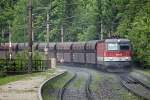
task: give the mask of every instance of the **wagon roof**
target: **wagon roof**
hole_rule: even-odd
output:
[[[18,49],[21,49],[28,48],[28,43],[18,43]]]
[[[71,42],[65,42],[63,43],[58,43],[56,44],[56,48],[59,49],[69,50],[71,47],[73,43]]]
[[[0,45],[0,49],[3,50],[8,50],[9,49],[10,43],[3,43]],[[11,43],[11,49],[13,50],[17,49],[18,45],[17,43]]]
[[[126,39],[106,39],[105,42],[130,42],[130,40]]]
[[[89,41],[85,44],[91,44],[96,45],[98,41],[99,43],[99,40],[92,40],[94,41]]]
[[[98,42],[98,40],[94,40],[96,41],[88,41],[86,44],[86,50],[95,50],[96,46],[96,45]]]
[[[55,43],[48,43],[49,46],[53,46],[53,47],[57,44]]]
[[[77,45],[82,46],[86,44],[86,42],[73,42],[73,45],[76,46]]]
[[[40,49],[44,50],[44,49],[47,45],[47,43],[39,43],[38,45],[38,49]]]
[[[74,42],[72,46],[72,49],[75,50],[84,50],[85,48],[86,42]]]
[[[60,45],[68,45],[66,46],[72,45],[73,42],[66,42],[62,43],[57,43],[58,47]]]
[[[48,46],[49,50],[55,50],[56,48],[56,43],[49,43]]]

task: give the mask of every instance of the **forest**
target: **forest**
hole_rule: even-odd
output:
[[[127,38],[131,40],[133,53],[133,60],[139,64],[145,67],[150,67],[150,5],[150,0],[32,0],[33,4],[33,10],[32,14],[33,16],[32,20],[33,26],[34,42],[44,42],[46,39],[46,24],[49,24],[49,37],[50,42],[61,42],[61,34],[62,28],[64,33],[64,42],[73,41],[83,41],[103,39],[111,36],[112,35],[118,35],[124,38]],[[11,38],[12,42],[28,42],[27,26],[28,28],[28,0],[0,0],[0,42],[8,42],[7,34],[11,34]],[[47,22],[47,15],[49,15],[49,18]]]

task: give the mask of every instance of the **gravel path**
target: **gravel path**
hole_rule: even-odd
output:
[[[43,82],[47,79],[57,74],[62,72],[64,70],[57,69],[55,73],[51,74],[49,74],[49,77],[43,75],[33,76],[35,77],[30,77],[27,79],[22,80],[14,82],[9,83],[5,85],[0,86],[0,100],[39,100],[38,97],[38,91],[39,87],[42,83]]]

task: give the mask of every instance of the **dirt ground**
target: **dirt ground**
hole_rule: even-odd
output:
[[[42,75],[31,77],[28,79],[26,79],[14,82],[9,83],[5,85],[0,86],[0,100],[39,100],[38,95],[38,90],[41,84],[47,79],[64,71],[59,69],[54,73],[52,74],[54,75],[49,75],[51,76],[47,78],[46,76],[42,76]]]

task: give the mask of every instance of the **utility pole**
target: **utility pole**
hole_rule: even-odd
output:
[[[103,22],[101,17],[101,41],[103,38]]]
[[[47,68],[49,66],[48,61],[49,63],[48,59],[49,61],[48,53],[49,39],[49,14],[47,10],[47,21],[46,24],[47,22],[46,28],[47,32],[46,30],[45,41],[46,43],[47,41],[47,46],[46,44],[44,49],[45,53],[45,59],[46,60],[45,64]],[[47,38],[46,39],[46,37],[47,37]]]
[[[61,41],[63,44],[64,40],[64,34],[63,25],[61,25]]]
[[[12,57],[12,49],[11,38],[11,34],[10,27],[10,23],[9,26],[9,57],[11,61]]]
[[[102,7],[103,1],[101,0],[100,3],[101,7],[100,5],[101,13],[101,22],[100,20],[101,24],[100,26],[101,28],[101,41],[103,38],[103,34],[104,36],[103,31],[103,12],[102,14],[103,8]]]
[[[24,28],[24,35],[23,33],[24,37],[23,35],[24,39],[23,41],[24,43],[24,47],[25,45],[26,36],[25,38],[26,28]],[[24,23],[26,23],[26,18],[24,18]]]
[[[49,14],[47,10],[47,46],[49,43]]]
[[[33,23],[32,21],[32,23],[32,41],[34,44],[34,31],[33,26],[34,28]]]
[[[28,73],[31,73],[32,71],[32,0],[28,0],[28,29],[29,41],[29,45],[28,43],[29,47],[29,62],[28,69]]]

